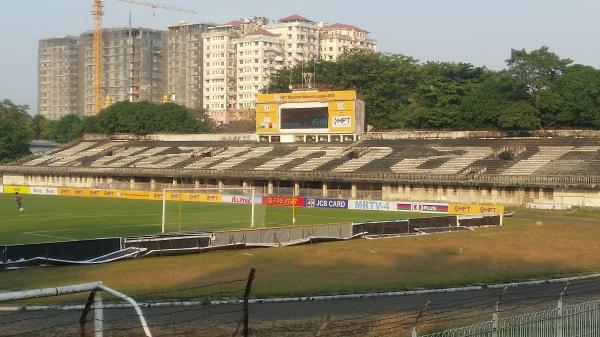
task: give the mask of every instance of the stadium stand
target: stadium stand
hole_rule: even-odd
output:
[[[37,154],[0,166],[4,185],[20,185],[69,186],[71,181],[77,181],[79,187],[111,186],[117,182],[143,180],[154,190],[174,180],[197,185],[199,181],[214,185],[265,185],[291,186],[295,183],[314,189],[323,186],[323,197],[327,192],[327,185],[337,186],[337,194],[356,196],[361,194],[361,186],[368,186],[369,191],[378,190],[382,199],[399,198],[407,200],[474,202],[480,200],[521,205],[533,202],[559,202],[574,206],[600,206],[600,133],[577,131],[557,131],[553,133],[508,135],[495,132],[366,134],[358,142],[343,144],[334,142],[262,143],[250,136],[208,135],[203,138],[189,136],[87,136],[82,140],[59,149]]]

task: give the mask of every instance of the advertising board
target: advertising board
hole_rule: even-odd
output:
[[[244,204],[251,204],[252,202],[252,196],[248,195],[232,195],[224,194],[221,198],[223,203]],[[255,196],[254,200],[254,204],[261,204],[262,202],[262,197],[258,196]]]
[[[167,192],[166,200],[176,201],[197,202],[222,203],[221,194],[215,193],[198,193],[176,192]]]
[[[284,206],[289,207],[293,206],[298,207],[304,207],[305,202],[304,198],[300,197],[291,197],[271,196],[262,196],[262,204],[272,206]]]
[[[394,202],[387,201],[373,200],[348,200],[348,209],[365,210],[389,211],[394,211],[396,206]]]
[[[331,208],[348,209],[348,200],[338,199],[333,199],[313,198],[305,198],[305,207],[318,208]]]
[[[451,203],[449,206],[448,214],[455,215],[481,215],[485,214],[494,215],[499,215],[504,214],[504,206],[492,205],[470,204],[455,204]]]
[[[287,93],[265,94],[257,95],[256,112],[256,132],[265,134],[282,133],[362,133],[364,117],[364,104],[358,104],[356,91],[352,90],[342,91],[301,92]]]
[[[30,187],[28,186],[22,186],[8,185],[4,185],[3,190],[4,193],[15,193],[17,192],[21,194],[30,194]]]
[[[30,187],[30,194],[39,195],[58,195],[58,189],[55,187]]]
[[[448,204],[438,203],[433,203],[411,202],[396,202],[396,210],[399,211],[415,212],[432,213],[448,213]]]

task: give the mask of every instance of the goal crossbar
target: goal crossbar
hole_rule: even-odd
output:
[[[167,193],[171,192],[188,193],[195,193],[222,194],[227,191],[251,191],[251,228],[255,228],[255,187],[209,187],[205,188],[200,187],[196,188],[171,188],[163,189],[162,194],[162,210],[161,229],[161,233],[165,233],[166,229],[166,211]]]

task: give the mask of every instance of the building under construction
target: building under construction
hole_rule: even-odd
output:
[[[103,30],[103,55],[101,91],[106,105],[123,100],[161,102],[162,94],[166,91],[164,77],[163,54],[164,32],[145,28],[109,28]],[[92,115],[96,114],[94,86],[94,69],[93,32],[89,31],[82,34],[78,37],[65,37],[45,39],[40,40],[39,45],[38,71],[39,113],[50,119],[58,119],[69,114]]]

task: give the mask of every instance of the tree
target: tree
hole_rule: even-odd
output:
[[[544,46],[538,49],[528,52],[524,49],[520,50],[512,49],[510,58],[506,60],[509,73],[517,80],[525,85],[530,96],[532,102],[536,107],[541,93],[549,88],[554,80],[563,73],[568,65],[573,61],[569,59],[562,59],[554,53],[550,52],[548,47]]]
[[[29,143],[31,139],[29,130],[27,130],[23,124],[16,120],[7,119],[7,120],[0,120],[0,162],[12,159],[29,153]]]
[[[464,129],[489,129],[498,127],[498,119],[500,115],[509,104],[515,101],[527,99],[527,95],[523,93],[523,88],[516,83],[505,71],[499,72],[489,72],[484,81],[476,85],[467,95],[462,98],[461,105],[457,110],[457,128]]]
[[[33,117],[32,122],[33,120],[34,139],[41,139],[54,140],[56,136],[56,126],[57,122],[48,119],[44,116],[38,113]]]
[[[60,143],[65,143],[73,140],[82,136],[83,135],[83,131],[81,127],[82,121],[80,117],[76,115],[71,114],[63,117],[56,123],[55,135],[54,140]]]
[[[526,101],[516,101],[518,102],[513,102],[506,106],[500,114],[498,118],[498,125],[500,128],[514,130],[530,130],[537,129],[540,125],[539,110],[530,103]]]
[[[92,126],[99,132],[112,134],[117,133],[131,133],[141,135],[153,133],[181,133],[204,132],[212,130],[213,125],[211,120],[202,111],[193,111],[179,105],[171,103],[167,104],[158,104],[147,102],[133,102],[124,101],[116,103],[101,111],[96,117],[95,123],[88,121],[87,125]]]
[[[592,67],[580,65],[574,65],[566,68],[563,74],[557,78],[549,89],[541,94],[538,104],[541,113],[543,125],[550,127],[589,127],[596,128],[600,127],[600,72]]]
[[[0,162],[18,157],[29,153],[29,143],[34,134],[33,123],[27,112],[28,107],[25,105],[17,105],[7,99],[0,101]]]

